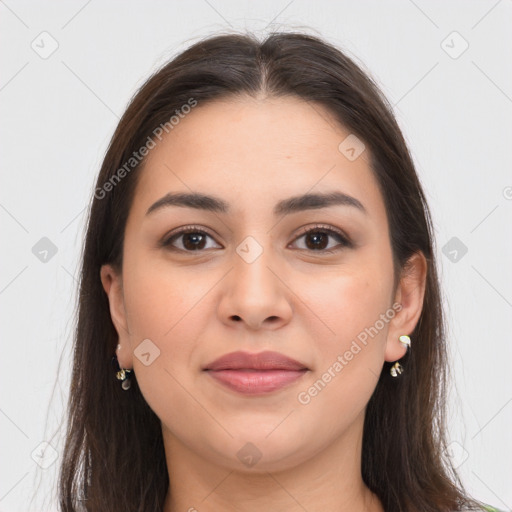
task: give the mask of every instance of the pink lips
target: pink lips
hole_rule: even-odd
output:
[[[277,352],[267,351],[255,354],[239,351],[228,354],[217,359],[203,368],[210,375],[220,383],[237,392],[251,395],[268,393],[282,388],[298,379],[309,370],[305,365],[284,355]]]

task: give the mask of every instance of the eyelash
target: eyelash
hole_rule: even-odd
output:
[[[340,246],[334,249],[323,249],[319,250],[307,249],[299,249],[299,250],[325,254],[333,254],[344,248],[352,248],[353,245],[349,238],[341,231],[335,228],[318,224],[314,226],[306,228],[296,237],[294,241],[308,234],[317,232],[324,233],[330,236],[336,235],[340,242]],[[161,242],[161,246],[175,251],[188,253],[203,252],[206,250],[201,250],[193,251],[176,248],[171,245],[172,241],[182,235],[187,234],[198,234],[207,235],[213,238],[212,234],[200,227],[191,225],[192,226],[186,226],[173,233]]]

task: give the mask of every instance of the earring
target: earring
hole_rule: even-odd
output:
[[[123,369],[119,367],[119,364],[116,356],[114,355],[111,361],[113,367],[116,372],[116,378],[122,381],[121,386],[124,391],[129,390],[131,386],[130,373],[133,371],[130,369]]]
[[[401,374],[402,374],[403,370],[403,368],[401,364],[397,361],[396,361],[390,370],[390,373],[392,377],[396,377]],[[403,335],[399,337],[399,341],[409,349],[410,349],[411,345],[411,341],[409,336],[405,335]]]

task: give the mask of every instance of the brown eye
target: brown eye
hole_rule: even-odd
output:
[[[304,231],[296,240],[304,239],[305,243],[305,247],[301,247],[299,249],[324,253],[332,253],[336,252],[344,247],[351,247],[351,243],[349,241],[342,233],[337,230],[320,226],[315,226]],[[338,243],[333,244],[329,241],[333,239],[338,240]]]
[[[300,236],[294,240],[304,239],[305,246],[298,249],[312,252],[317,252],[321,254],[329,254],[334,253],[344,248],[353,246],[349,239],[340,231],[336,229],[317,225],[312,228],[304,230]],[[161,244],[162,246],[176,251],[187,252],[201,252],[207,249],[217,248],[208,244],[208,239],[214,240],[212,236],[202,229],[192,226],[186,226],[168,236]]]
[[[201,251],[205,249],[212,248],[211,246],[206,247],[208,238],[212,239],[211,235],[202,230],[192,227],[186,227],[173,234],[162,242],[162,246],[167,247],[173,250],[188,252],[197,251]]]

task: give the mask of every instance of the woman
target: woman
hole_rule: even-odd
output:
[[[238,510],[421,511],[492,510],[466,495],[448,458],[444,426],[446,343],[428,206],[405,143],[390,108],[374,83],[342,52],[314,36],[277,33],[260,42],[251,35],[220,35],[198,42],[155,73],[136,94],[115,131],[97,181],[84,248],[67,439],[60,477],[60,503],[62,511],[223,511]]]

